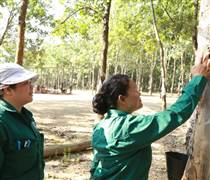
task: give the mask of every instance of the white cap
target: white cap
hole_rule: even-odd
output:
[[[0,90],[5,88],[9,85],[20,83],[27,80],[32,79],[32,81],[36,81],[38,79],[38,75],[36,73],[29,71],[25,69],[21,66],[15,63],[3,63],[5,64],[0,64]]]

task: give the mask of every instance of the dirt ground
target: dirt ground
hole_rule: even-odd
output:
[[[38,128],[45,134],[45,145],[52,144],[63,144],[76,142],[90,138],[96,117],[96,116],[91,109],[91,101],[93,94],[88,91],[75,91],[70,95],[62,95],[40,94],[34,94],[34,101],[27,106],[33,113],[37,123]],[[88,150],[78,153],[73,153],[58,157],[46,159],[45,176],[47,180],[85,180],[89,179],[89,172],[92,155],[92,150]],[[167,175],[165,157],[165,152],[172,151],[185,152],[184,141],[185,143],[186,123],[162,139],[152,144],[153,154],[153,158],[149,180],[167,180]],[[142,100],[145,106],[136,113],[146,114],[150,114],[160,110],[160,100],[159,95],[155,95],[151,96],[143,95]],[[166,98],[169,105],[176,100],[176,96]]]

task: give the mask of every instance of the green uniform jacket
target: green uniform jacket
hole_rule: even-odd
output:
[[[162,112],[159,112],[153,115],[144,116],[142,115],[133,115],[114,109],[109,110],[106,116],[98,123],[94,129],[92,137],[92,145],[94,152],[94,157],[91,170],[91,179],[120,180],[147,180],[152,157],[151,143],[161,138],[182,124],[190,117],[196,106],[201,96],[206,84],[206,79],[201,76],[195,76],[184,89],[183,93],[173,105]]]
[[[39,133],[36,127],[35,128],[35,123],[31,113],[27,109],[23,108],[21,113],[17,112],[15,108],[4,100],[0,99],[0,180],[43,180],[44,176],[44,171],[43,148],[43,135]]]

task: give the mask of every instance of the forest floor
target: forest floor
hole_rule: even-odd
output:
[[[58,144],[75,143],[90,138],[93,126],[94,126],[96,115],[92,113],[91,104],[93,93],[89,91],[78,91],[74,90],[71,95],[63,95],[41,94],[34,94],[34,101],[26,106],[33,112],[38,127],[45,135],[45,145],[52,144]],[[88,180],[90,175],[89,172],[92,156],[92,149],[77,153],[66,154],[62,156],[46,159],[45,172],[46,180]],[[156,142],[152,144],[153,154],[153,159],[149,177],[149,180],[167,180],[167,172],[166,167],[165,152],[170,151],[185,152],[185,145],[184,147],[186,128],[186,123],[168,135]],[[144,107],[140,110],[136,113],[149,114],[159,111],[161,102],[159,95],[148,96],[143,94],[141,97],[144,105]],[[177,99],[177,96],[168,96],[167,100],[168,106]]]

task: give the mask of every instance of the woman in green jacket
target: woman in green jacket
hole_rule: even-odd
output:
[[[154,115],[142,116],[144,115],[132,115],[133,112],[143,106],[138,89],[135,82],[126,75],[119,74],[113,76],[104,82],[98,94],[96,94],[93,100],[93,111],[98,114],[105,115],[101,121],[94,127],[92,138],[92,145],[94,153],[94,156],[91,169],[91,179],[120,180],[147,180],[152,157],[151,143],[159,139],[169,133],[182,124],[190,117],[196,106],[203,92],[207,79],[210,75],[206,65],[201,64],[201,65],[194,66],[192,70],[193,78],[183,90],[183,93],[173,105],[162,112],[155,113]]]
[[[25,69],[17,64],[11,63],[7,63],[3,64],[0,64],[0,132],[0,180],[43,180],[44,176],[44,170],[43,147],[43,135],[39,133],[32,115],[32,113],[25,108],[24,105],[31,102],[33,98],[33,87],[32,83],[36,80],[38,76],[34,73]]]

